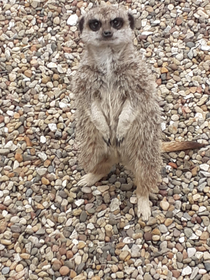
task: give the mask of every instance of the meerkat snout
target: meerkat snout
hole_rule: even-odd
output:
[[[113,33],[109,30],[105,31],[104,30],[102,34],[104,38],[109,38],[113,36]]]

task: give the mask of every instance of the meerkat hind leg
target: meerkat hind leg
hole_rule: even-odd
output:
[[[143,195],[145,196],[139,195],[141,196],[137,195],[137,216],[140,218],[142,215],[142,220],[146,221],[147,220],[148,220],[151,215],[151,210],[149,202],[149,194],[147,195]]]
[[[151,190],[150,186],[148,186],[149,179],[147,177],[148,181],[140,172],[134,175],[136,175],[135,180],[137,188],[136,187],[137,203],[137,215],[138,217],[142,217],[142,220],[148,220],[151,215],[151,210],[149,198],[150,188]],[[145,173],[144,175],[146,175]]]
[[[92,171],[83,176],[79,182],[78,181],[78,186],[89,186],[93,185],[97,182],[102,178],[108,174],[111,169],[111,168],[114,163],[110,158],[105,158],[107,159],[104,159],[95,166]]]

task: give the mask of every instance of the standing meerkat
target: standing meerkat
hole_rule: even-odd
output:
[[[79,26],[82,40],[85,44],[85,48],[81,62],[74,80],[74,89],[77,111],[76,115],[77,121],[76,133],[80,146],[79,162],[87,173],[79,181],[78,186],[92,185],[108,174],[112,166],[119,162],[134,173],[136,186],[137,204],[137,215],[147,221],[151,213],[149,202],[149,192],[156,187],[162,162],[161,157],[161,151],[168,151],[200,147],[200,143],[183,142],[186,144],[174,143],[161,143],[161,122],[160,111],[157,99],[155,80],[145,62],[141,60],[132,43],[134,23],[134,18],[129,12],[121,7],[104,5],[92,9],[85,16],[80,19]]]

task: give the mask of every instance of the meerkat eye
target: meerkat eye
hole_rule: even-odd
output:
[[[119,30],[123,25],[124,22],[122,18],[116,18],[110,22],[111,26],[114,28]]]
[[[89,22],[89,26],[92,31],[98,31],[99,30],[101,26],[101,22],[95,19],[94,20],[90,20]]]

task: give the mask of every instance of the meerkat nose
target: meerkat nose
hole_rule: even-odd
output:
[[[113,35],[111,31],[107,30],[108,31],[103,31],[103,35],[102,33],[103,37],[108,38],[108,37],[112,37],[112,35]]]

